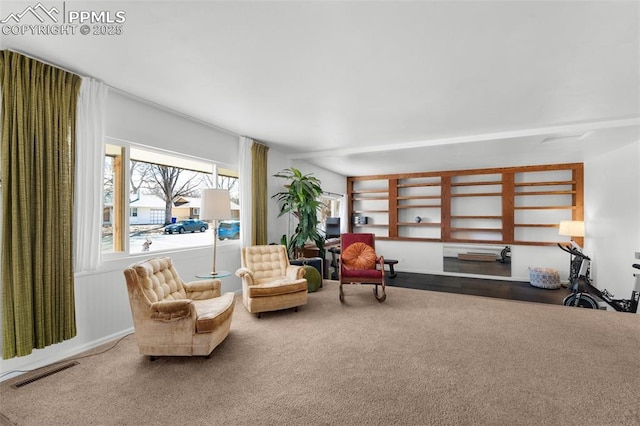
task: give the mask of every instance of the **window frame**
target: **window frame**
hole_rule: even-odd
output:
[[[334,193],[324,192],[320,198],[321,203],[325,205],[325,201],[334,202],[338,203],[337,214],[329,216],[324,216],[322,211],[318,211],[318,228],[322,233],[326,235],[326,217],[339,217],[341,222],[341,227],[344,220],[342,217],[342,212],[344,209],[343,203],[345,202],[343,194],[338,194]]]
[[[113,208],[114,213],[113,228],[114,247],[113,251],[102,251],[103,260],[109,260],[126,258],[149,254],[149,252],[131,252],[130,241],[131,226],[130,219],[130,192],[131,184],[130,179],[131,149],[137,149],[184,160],[210,164],[212,168],[212,177],[217,187],[220,168],[235,174],[238,166],[222,162],[142,144],[106,136],[104,158],[108,155],[106,146],[116,147],[120,149],[119,164],[116,168],[119,180],[118,182],[114,181]],[[213,240],[204,244],[175,248],[154,250],[153,254],[170,254],[170,253],[208,248],[213,245]],[[218,247],[233,246],[240,246],[240,240],[215,241]],[[119,193],[120,206],[115,202]],[[116,242],[121,250],[116,251]],[[116,229],[118,224],[120,225],[117,236]],[[118,223],[116,224],[116,217],[119,213]],[[238,179],[240,176],[230,176]],[[105,199],[103,186],[103,200]]]

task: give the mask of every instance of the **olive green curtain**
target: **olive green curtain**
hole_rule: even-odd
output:
[[[251,237],[252,245],[263,245],[267,244],[267,203],[268,199],[267,188],[267,173],[268,147],[264,145],[254,142],[251,148],[252,158],[252,220]]]
[[[72,265],[72,217],[74,186],[76,106],[81,77],[17,53],[4,50],[0,54],[0,80],[2,95],[2,131],[1,135],[2,181],[2,249],[3,359],[29,355],[34,348],[41,348],[76,336],[74,296],[74,279]]]

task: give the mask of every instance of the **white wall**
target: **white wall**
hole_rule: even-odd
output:
[[[346,176],[341,175],[327,170],[302,160],[296,160],[292,162],[292,166],[297,168],[305,174],[311,174],[320,180],[323,191],[341,194],[346,194]]]
[[[444,246],[450,243],[409,241],[392,241],[378,240],[375,248],[386,258],[398,259],[399,263],[394,268],[398,271],[428,274],[479,277],[481,276],[472,274],[450,273],[443,271],[443,255],[445,250]],[[499,280],[522,281],[529,281],[529,267],[541,267],[554,268],[559,271],[561,280],[568,280],[568,274],[569,258],[559,248],[546,246],[525,246],[511,245],[512,255],[511,269],[512,273],[511,277],[493,277]],[[491,277],[482,275],[483,278]]]
[[[268,182],[268,193],[270,197],[278,192],[282,191],[285,180],[278,178],[272,178],[273,175],[287,168],[294,167],[298,169],[304,174],[312,174],[321,181],[321,186],[324,191],[342,194],[346,194],[346,177],[308,163],[303,161],[289,161],[286,154],[271,148],[269,151],[268,162],[268,175],[270,178]],[[279,243],[283,234],[291,235],[290,225],[288,216],[277,218],[279,211],[279,207],[275,199],[270,198],[268,207],[269,217],[274,219],[269,221],[268,238],[269,242]],[[348,220],[345,217],[341,220]]]
[[[585,252],[592,257],[592,274],[595,286],[600,290],[607,289],[620,298],[629,298],[635,283],[631,264],[640,262],[634,258],[634,252],[640,252],[640,140],[628,144],[616,150],[601,154],[585,162]]]
[[[111,90],[108,99],[107,136],[114,138],[189,155],[200,158],[237,166],[238,162],[239,149],[238,136],[218,130],[188,118],[120,94]]]

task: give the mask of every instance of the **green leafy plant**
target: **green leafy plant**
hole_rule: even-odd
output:
[[[323,194],[320,180],[310,174],[304,175],[297,168],[287,168],[273,176],[289,180],[284,186],[286,190],[273,195],[280,205],[280,211],[278,217],[291,213],[297,220],[296,228],[293,233],[288,239],[284,235],[282,240],[287,247],[290,257],[295,258],[303,257],[304,246],[309,241],[314,242],[319,249],[321,256],[324,256],[324,236],[318,231],[318,212],[323,207],[319,197]]]

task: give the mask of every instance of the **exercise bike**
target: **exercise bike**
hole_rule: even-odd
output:
[[[598,301],[588,293],[588,287],[591,283],[590,274],[590,265],[591,259],[582,252],[579,246],[572,241],[570,246],[558,244],[561,249],[571,255],[570,267],[569,284],[572,293],[563,299],[563,305],[582,308],[599,309]],[[581,281],[583,283],[582,290],[580,288]]]
[[[631,299],[615,299],[613,294],[611,294],[606,288],[602,292],[602,298],[616,310],[616,311],[623,312],[637,313],[640,297],[640,280],[637,280],[635,289],[632,292]],[[632,267],[636,269],[640,270],[640,264],[633,264]]]

